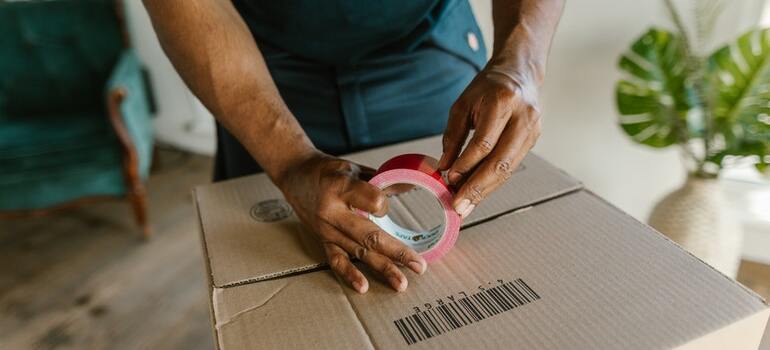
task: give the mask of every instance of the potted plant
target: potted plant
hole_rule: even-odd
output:
[[[750,161],[761,171],[766,171],[770,162],[770,29],[753,29],[711,53],[705,52],[723,3],[716,0],[701,0],[696,3],[693,29],[686,28],[671,0],[663,0],[676,30],[652,28],[642,35],[619,60],[619,66],[626,76],[616,84],[616,101],[621,129],[634,141],[651,147],[660,148],[676,145],[682,152],[688,176],[683,186],[665,197],[654,208],[649,220],[651,225],[727,275],[735,277],[740,261],[742,233],[736,220],[731,218],[717,178],[721,170],[739,161]]]

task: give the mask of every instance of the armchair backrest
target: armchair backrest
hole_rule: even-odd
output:
[[[104,108],[104,85],[121,52],[123,41],[114,0],[38,0],[6,2],[0,1],[0,118],[19,115],[24,116],[58,113],[92,111]]]

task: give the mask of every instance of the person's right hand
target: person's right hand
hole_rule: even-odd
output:
[[[351,263],[352,256],[366,264],[397,291],[405,290],[408,283],[406,277],[397,265],[405,266],[420,275],[427,269],[427,263],[420,255],[379,228],[376,224],[356,213],[355,208],[380,216],[387,214],[388,204],[385,192],[363,180],[360,176],[366,173],[374,173],[371,169],[337,158],[320,153],[315,154],[286,171],[283,177],[277,181],[280,188],[300,219],[318,235],[322,244],[330,266],[335,273],[359,293],[365,293],[369,286],[367,280],[359,269]]]

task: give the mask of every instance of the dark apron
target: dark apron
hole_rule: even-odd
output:
[[[279,27],[273,34],[269,29],[259,28],[262,23],[244,1],[235,1],[236,5],[252,31],[282,98],[317,148],[327,153],[336,155],[441,133],[444,129],[450,107],[485,62],[486,55],[480,33],[467,0],[454,1],[437,1],[413,31],[387,41],[383,38],[373,38],[382,42],[379,46],[369,43],[352,46],[345,42],[336,47],[331,43],[304,46],[289,33],[286,41],[278,40],[282,33]],[[216,181],[260,172],[261,168],[229,132],[217,124],[217,149],[214,177]],[[351,26],[348,13],[340,23],[328,19],[334,26],[327,32],[338,36],[339,26]],[[399,35],[387,32],[387,28],[361,28],[370,30],[375,35]],[[360,8],[370,2],[355,0]],[[352,7],[347,1],[338,1]],[[311,36],[307,40],[318,42]]]

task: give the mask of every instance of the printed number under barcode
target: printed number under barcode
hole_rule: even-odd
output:
[[[412,315],[393,321],[396,327],[408,345],[431,338],[444,333],[487,318],[540,299],[540,296],[521,279],[517,279],[512,282],[507,282],[432,308],[423,310]]]

